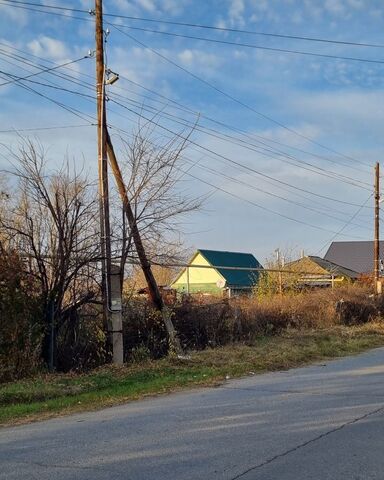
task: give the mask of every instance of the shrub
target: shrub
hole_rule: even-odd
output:
[[[24,273],[23,263],[16,254],[2,251],[0,255],[0,382],[8,381],[32,374],[40,365],[41,341],[43,333],[39,303],[33,279]]]
[[[332,289],[320,289],[303,292],[293,292],[282,295],[258,295],[219,300],[213,297],[208,301],[206,297],[203,304],[199,298],[190,298],[175,306],[173,312],[173,320],[183,348],[188,349],[203,349],[237,342],[252,343],[255,337],[280,334],[288,328],[305,329],[325,328],[340,323],[347,325],[361,323],[380,316],[380,309],[384,311],[384,300],[377,301],[369,295],[369,290],[366,286],[350,285]],[[161,317],[145,300],[130,299],[124,304],[123,319],[123,329],[126,361],[138,361],[138,358],[158,358],[167,354],[166,332]]]
[[[324,328],[337,324],[343,324],[348,325],[366,322],[380,317],[380,312],[384,310],[384,300],[378,300],[369,295],[369,289],[365,286],[353,285],[332,289],[320,289],[283,295],[276,294],[272,295],[234,298],[230,300],[201,305],[188,302],[175,308],[175,324],[183,345],[187,348],[196,349],[236,342],[251,343],[256,336],[276,335],[289,328],[303,329],[314,328]]]
[[[85,305],[80,310],[74,309],[59,330],[56,341],[57,345],[57,370],[67,372],[72,370],[81,371],[85,371],[99,366],[105,364],[108,358],[106,347],[106,337],[103,326],[103,317],[99,308],[95,308],[91,305]]]
[[[146,355],[153,359],[159,358],[167,354],[168,350],[168,344],[166,332],[161,316],[147,301],[139,299],[131,299],[123,303],[123,327],[124,357],[125,361],[130,361],[135,359],[138,355],[137,350],[139,348],[143,351],[150,352]]]

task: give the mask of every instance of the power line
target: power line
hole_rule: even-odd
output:
[[[36,6],[45,8],[50,9],[65,11],[69,11],[81,13],[89,13],[89,10],[71,8],[67,7],[61,7],[57,5],[53,5],[43,4],[35,2],[27,2],[15,0],[3,0],[3,2],[5,2],[9,4],[16,4],[30,6]]]
[[[340,45],[364,47],[384,48],[384,45],[380,44],[340,40],[325,38],[283,34],[242,29],[216,26],[212,25],[174,21],[144,17],[131,16],[127,15],[111,13],[104,13],[104,17],[119,18],[135,21],[146,22],[169,25],[211,30],[221,32],[225,32],[238,33],[250,35],[289,39]],[[92,10],[79,9],[54,5],[50,5],[32,2],[28,2],[13,0],[3,0],[4,2],[18,5],[35,6],[55,10],[89,14]]]
[[[182,111],[192,113],[206,119],[211,122],[224,127],[232,131],[239,133],[249,139],[253,140],[253,136],[251,136],[245,132],[237,128],[219,121],[199,112],[195,112],[191,108],[183,106],[182,104],[160,94],[137,83],[122,75],[120,77],[139,87],[156,95],[170,102],[177,106],[173,108],[181,109]],[[268,152],[271,147],[266,141],[287,147],[294,150],[322,159],[334,164],[340,164],[355,170],[362,171],[362,170],[340,161],[336,162],[336,161],[323,156],[294,147],[272,139],[268,139],[259,135],[254,135],[255,139],[257,136],[257,142],[268,147]],[[84,87],[83,83],[76,81],[73,77],[69,77],[69,80],[67,74],[65,80],[70,81],[77,84]],[[294,159],[296,158],[291,155],[276,149],[274,150],[279,155],[283,155]],[[54,62],[49,61],[35,55],[30,54],[28,55],[54,64]],[[36,67],[36,65],[28,62],[29,65]],[[120,86],[119,89],[126,91],[128,91]],[[13,47],[9,47],[17,51],[21,51]],[[149,100],[160,102],[157,100],[152,98]],[[15,56],[25,60],[25,57]],[[62,75],[56,75],[63,79]],[[358,162],[360,163],[365,166],[364,162]],[[3,50],[3,55],[7,55]],[[87,84],[88,85],[93,88],[93,85]],[[39,67],[43,67],[40,63]],[[135,91],[134,95],[138,95]],[[0,45],[7,46],[5,45],[0,43]],[[321,168],[316,166],[315,168]],[[259,138],[263,141],[258,140]],[[90,75],[82,74],[88,76]],[[131,93],[133,92],[128,90]]]
[[[73,93],[79,95],[79,92],[70,91],[71,90],[64,89],[65,91],[69,91],[71,93]],[[234,162],[237,164],[243,167],[243,168],[247,168],[247,167],[237,162]],[[63,108],[65,108],[66,107],[62,105],[64,104],[60,104],[56,102],[54,103],[56,103]],[[53,101],[53,100],[48,97],[45,96],[46,99]],[[273,179],[275,182],[279,180]],[[211,153],[215,153],[215,154],[217,153],[213,152]],[[348,202],[344,202],[342,203],[346,203]],[[261,172],[257,173],[260,174],[260,173]],[[313,194],[312,191],[311,193]],[[33,89],[32,91],[34,91]]]
[[[222,32],[227,32],[247,34],[261,36],[296,40],[300,40],[312,42],[316,42],[332,44],[365,47],[384,48],[384,45],[380,44],[364,43],[360,42],[346,41],[313,37],[294,35],[281,34],[266,32],[247,30],[209,25],[203,24],[197,24],[164,20],[130,16],[117,14],[105,14],[105,16],[127,19],[131,20],[167,24],[178,26],[183,26],[217,31]]]
[[[275,178],[269,175],[263,173],[255,169],[216,152],[195,142],[191,139],[187,139],[188,143],[197,146],[198,148],[208,152],[231,163],[257,174],[272,181],[289,187],[312,195],[320,198],[339,203],[348,205],[359,206],[358,204],[345,201],[324,195],[312,192],[297,186],[281,180]],[[153,124],[173,135],[185,140],[186,138],[182,135],[176,132],[175,132],[161,124],[137,112],[122,104],[120,105],[124,108],[147,121],[148,122]],[[120,103],[115,101],[115,103],[119,104]]]
[[[184,172],[181,168],[180,170],[184,173],[189,176],[198,180],[201,182],[206,184],[215,189],[233,197],[243,201],[263,210],[294,222],[308,226],[312,228],[327,232],[338,233],[322,227],[318,225],[312,224],[289,216],[263,206],[255,202],[251,201],[231,192],[198,177],[197,177],[189,172]],[[353,235],[349,235],[350,237],[357,238],[363,238]]]
[[[271,47],[252,44],[215,39],[171,32],[167,32],[139,27],[117,24],[110,22],[105,22],[105,24],[116,27],[123,27],[136,30],[158,34],[185,38],[214,43],[237,46],[238,47],[250,48],[281,53],[287,53],[306,56],[310,56],[333,59],[362,62],[374,64],[384,64],[384,60],[363,58],[358,57],[342,56],[312,52]],[[54,8],[53,6],[49,6],[38,4],[32,4],[25,2],[14,2],[10,0],[2,0],[0,3],[4,5],[10,5],[3,2],[11,2],[12,7],[20,8],[39,13],[49,14],[84,21],[89,21],[87,18],[65,15],[54,12],[48,12],[40,9],[24,7],[18,4],[37,6],[45,8]],[[83,10],[61,7],[58,9],[72,12],[92,13],[92,11]],[[380,45],[374,45],[377,47],[383,47]]]
[[[46,15],[61,17],[78,20],[89,22],[93,22],[93,20],[87,18],[71,15],[67,15],[63,13],[54,12],[40,9],[43,8],[54,8],[52,7],[46,6],[42,4],[37,4],[35,5],[42,8],[31,8],[27,6],[22,6],[27,2],[19,2],[22,4],[8,3],[12,0],[1,0],[0,3],[2,5],[10,7],[24,10],[37,13],[42,13]],[[91,13],[88,11],[82,11],[82,13]],[[61,10],[69,10],[66,8],[62,7]]]
[[[172,65],[188,74],[188,75],[209,87],[227,98],[267,120],[300,137],[332,153],[342,156],[342,157],[356,161],[353,157],[347,156],[308,137],[265,114],[259,111],[218,87],[187,69],[151,47],[136,39],[136,38],[120,29],[119,27],[112,25],[118,31],[143,47],[153,52],[153,53]]]
[[[258,139],[258,142],[262,144],[267,146],[269,148],[261,147],[262,149],[272,153],[276,155],[276,154],[280,157],[282,156],[291,159],[296,162],[303,163],[303,164],[312,166],[317,169],[321,171],[326,172],[325,176],[330,176],[328,172],[321,168],[310,163],[300,160],[293,156],[282,151],[276,149],[272,150],[269,149],[271,148],[267,143],[263,142],[260,142]],[[217,130],[213,130],[213,132],[218,133],[225,136],[227,141],[228,138],[235,141],[236,143],[241,142],[241,146],[242,146],[249,149],[249,145],[252,147],[251,150],[257,151],[262,154],[271,157],[270,153],[266,154],[263,152],[259,152],[258,150],[254,150],[255,145],[253,143],[251,144],[248,143],[250,142],[245,142],[241,140],[236,137],[226,135],[221,132],[217,132]],[[226,127],[239,132],[252,140],[253,140],[253,138],[240,130],[227,125],[210,118],[203,115],[199,114],[199,116],[202,116],[215,123]],[[93,85],[92,85],[82,82],[81,83],[77,81],[71,76],[68,79],[68,75],[64,75],[66,76],[65,80],[72,82],[83,87],[86,85],[93,89]],[[187,111],[195,114],[196,116],[196,112],[193,112],[190,108],[182,106],[181,104],[170,99],[168,100],[180,106],[183,111]],[[326,157],[319,156],[315,154],[312,154],[308,152],[306,152],[300,149],[297,149],[300,151],[317,157],[322,158],[333,163],[340,163],[331,160]],[[350,180],[352,180],[356,183],[356,180],[344,175],[340,176]],[[24,61],[21,63],[26,63],[29,65],[34,66],[32,67],[37,68],[35,64],[33,64],[30,62],[24,62]],[[149,90],[148,89],[134,82],[131,82],[138,86],[145,89],[145,90]],[[25,57],[23,57],[16,55],[16,57],[25,60]],[[204,127],[204,128],[209,130],[209,134],[211,134],[212,129],[208,129],[208,127]],[[78,93],[64,89],[62,90],[64,91],[68,91],[71,93]],[[29,55],[40,59],[42,58],[35,55]],[[5,53],[1,53],[1,51],[0,50],[0,54],[8,56],[10,56]],[[273,143],[281,144],[282,143],[280,142],[276,142],[272,140]],[[63,77],[61,76],[56,73],[55,75],[60,77],[61,78]],[[117,95],[120,97],[125,98],[120,95],[116,94],[113,95]],[[165,97],[159,94],[157,94],[161,96],[160,97],[164,98]],[[261,138],[265,140],[264,136],[259,138]],[[306,167],[301,167],[301,165],[298,166],[301,168],[305,168]],[[337,177],[341,175],[336,173]],[[337,178],[332,176],[331,176],[331,178]],[[14,59],[14,56],[10,57]],[[43,66],[39,65],[39,68]],[[276,158],[273,155],[272,158]],[[50,87],[53,88],[58,88],[56,87]],[[358,182],[361,183],[366,183],[364,182]],[[286,146],[287,145],[283,144],[282,145]],[[260,148],[258,145],[257,148]],[[288,148],[291,148],[289,145]],[[12,62],[8,62],[6,63],[10,63]],[[151,91],[155,93],[157,92]],[[18,49],[14,49],[17,50],[18,52]],[[130,79],[125,78],[128,80]],[[293,148],[295,149],[295,147],[292,147]],[[288,163],[290,163],[289,160]],[[49,62],[52,63],[54,62]],[[126,77],[121,77],[124,78]],[[38,83],[40,82],[35,82]],[[181,117],[176,117],[179,118]],[[184,116],[183,119],[184,121]],[[320,172],[315,172],[318,173]]]
[[[329,208],[326,213],[319,210],[300,203],[294,201],[285,197],[266,191],[254,185],[225,174],[221,171],[215,170],[208,167],[200,164],[200,160],[197,162],[188,158],[184,155],[183,157],[191,166],[188,171],[195,166],[199,168],[212,173],[223,177],[235,183],[241,184],[246,186],[254,190],[282,200],[300,207],[317,213],[325,216],[329,218],[335,219],[343,222],[344,220],[329,213]],[[341,212],[333,209],[331,210],[346,216],[346,212]],[[361,228],[366,228],[365,225],[358,224],[354,224],[355,225]],[[215,158],[211,156],[206,154],[204,155],[210,158]],[[184,175],[188,172],[183,171]]]
[[[94,119],[87,114],[84,114],[76,109],[72,107],[69,107],[62,103],[36,90],[31,87],[24,85],[20,79],[16,79],[16,85],[41,97],[53,103],[83,120],[88,121],[85,117],[85,115],[89,117],[94,121]]]
[[[184,38],[218,44],[262,50],[274,52],[295,54],[300,55],[342,60],[349,61],[353,61],[377,64],[384,64],[384,60],[363,58],[328,54],[310,52],[280,48],[263,46],[259,45],[240,42],[236,42],[227,40],[222,40],[177,33],[131,26],[125,25],[120,25],[118,26],[134,30],[152,33],[174,37]],[[115,26],[117,25],[106,22],[107,24]]]
[[[306,200],[329,212],[329,207],[322,204],[296,191],[291,191],[289,188],[279,184],[277,185],[271,181],[264,179],[265,182],[271,185],[296,196],[302,198]],[[109,124],[109,128],[117,131],[132,137],[132,134],[123,129],[117,127]],[[204,151],[204,157],[210,158],[216,160],[226,163],[225,160],[216,157]],[[332,211],[340,214],[346,216],[347,212],[338,210],[332,207]],[[238,165],[249,175],[251,172],[247,171],[247,167],[241,164]],[[193,145],[188,146],[195,151],[200,153],[200,149]],[[166,138],[172,139],[172,137],[165,135]],[[177,133],[173,133],[172,135],[177,135]],[[200,162],[194,162],[194,165],[198,163]],[[156,123],[157,127],[160,125]],[[291,201],[290,200],[286,198],[287,201]],[[354,207],[357,204],[353,204]],[[369,206],[365,208],[370,208]]]
[[[367,199],[359,208],[338,232],[335,232],[335,235],[329,240],[320,248],[316,254],[317,255],[330,243],[345,230],[346,227],[351,224],[351,223],[365,206],[372,197],[373,195],[372,193]]]
[[[16,81],[29,79],[31,77],[55,70],[69,65],[74,64],[80,61],[90,57],[89,55],[85,55],[85,56],[79,58],[56,66],[54,67],[47,68],[39,72],[34,73],[26,76],[24,77],[19,77],[18,80],[10,80],[6,82],[0,83],[0,87],[3,86],[7,85]],[[5,73],[3,72],[2,72],[0,69],[0,73]]]
[[[150,50],[178,68],[184,71],[193,77],[204,83],[223,95],[255,113],[287,130],[296,135],[309,141],[318,146],[338,155],[342,156],[347,159],[356,161],[356,159],[341,153],[314,140],[302,134],[274,119],[258,111],[252,107],[237,99],[231,95],[216,87],[212,84],[191,72],[185,68],[144,44],[132,36],[121,30],[119,28],[116,24],[104,22],[115,28],[123,34],[129,37],[137,43]],[[52,13],[41,10],[31,9],[34,11],[44,13]],[[88,20],[81,17],[75,17],[71,16],[70,18],[75,18],[81,20]],[[83,10],[83,13],[92,13],[92,11]],[[28,2],[18,2],[24,4],[28,4]],[[49,8],[55,8],[52,4]],[[60,7],[60,9],[67,9],[64,7]],[[35,5],[42,6],[39,3]],[[19,7],[23,9],[27,7]],[[19,5],[13,5],[16,7]]]
[[[312,172],[345,182],[360,187],[360,185],[356,184],[356,180],[347,176],[327,171],[310,163],[298,159],[293,156],[277,150],[276,152],[272,150],[266,149],[266,151],[276,154],[280,157],[284,157],[289,160],[282,160],[282,158],[277,158],[281,161],[284,161],[292,164],[292,163],[289,159],[314,168],[317,170],[293,163],[294,165]],[[205,126],[203,130],[197,127],[198,130],[220,139],[224,136],[224,140],[233,143],[234,141],[238,144],[240,141],[240,146],[267,156],[271,157],[270,153],[266,153],[255,149],[255,145],[247,143],[242,140],[221,133],[216,130],[212,130]],[[54,88],[62,91],[67,92],[85,97],[92,98],[93,100],[93,96],[88,95],[61,87],[62,86],[53,86],[38,82],[32,82],[50,88]],[[176,117],[173,115],[163,113],[162,115],[165,115],[169,117],[173,120],[186,126],[190,126],[191,124],[186,124],[184,118]],[[31,76],[51,70],[52,69],[45,69],[40,72],[29,75],[25,77],[17,77],[17,81],[24,79],[27,79]],[[22,62],[37,68],[36,66],[30,62],[26,62]],[[81,82],[73,82],[84,86]],[[25,60],[25,57],[18,57]],[[69,81],[73,81],[72,77]],[[276,158],[273,155],[272,158]],[[363,181],[358,183],[364,183]]]
[[[339,217],[332,215],[333,214],[323,212],[317,209],[284,197],[265,190],[258,187],[254,185],[228,175],[221,171],[199,164],[198,165],[190,159],[186,159],[193,166],[211,173],[216,176],[218,175],[230,181],[238,184],[243,185],[251,189],[262,193],[272,197],[277,198],[293,205],[295,205],[315,213],[334,219],[338,221],[344,222],[344,220]],[[361,224],[353,223],[349,223],[362,228],[366,228],[366,226]]]
[[[64,108],[66,108],[62,105],[64,104],[57,104],[59,105]],[[53,100],[47,97],[45,98],[47,98],[52,101]],[[32,90],[33,91],[36,93],[38,93],[36,91]],[[71,92],[74,93],[79,93],[77,92]],[[273,180],[276,181],[276,179]],[[21,76],[20,79],[22,78]],[[213,153],[215,153],[214,151]]]
[[[196,130],[211,136],[260,154],[267,157],[279,160],[280,161],[328,178],[335,180],[360,188],[367,190],[370,189],[370,184],[355,179],[351,177],[333,172],[299,159],[291,155],[281,152],[268,149],[250,143],[207,127],[202,128],[197,125],[177,116],[164,112],[160,113],[153,107],[147,108],[142,105],[132,105],[135,107],[147,112],[157,114],[162,117],[165,117],[176,123]],[[111,97],[110,96],[110,101],[118,105],[123,106]],[[130,103],[138,104],[138,102],[127,100]],[[261,148],[267,152],[258,150]]]
[[[367,174],[367,171],[361,169],[344,162],[334,160],[327,157],[292,146],[274,139],[265,137],[254,133],[250,134],[239,128],[217,120],[201,112],[196,111],[154,90],[144,86],[120,74],[120,78],[124,79],[136,86],[157,96],[175,105],[179,110],[199,116],[215,124],[223,127],[231,131],[238,133],[247,138],[257,141],[264,145],[271,147],[267,142],[276,144],[329,162],[338,165],[342,165],[348,168]],[[140,95],[150,100],[153,100],[168,106],[168,104],[154,99],[151,97],[140,94]],[[352,159],[356,163],[360,164],[368,168],[367,164],[363,162]],[[129,92],[139,95],[133,91]],[[117,87],[123,90],[127,90],[120,87]]]
[[[68,125],[53,126],[47,127],[23,128],[17,128],[5,130],[0,130],[0,133],[14,133],[34,131],[45,131],[61,129],[67,129],[80,128],[92,126],[95,126],[95,124],[87,123],[88,124]]]
[[[58,73],[57,70],[53,71],[47,69],[46,65],[31,62],[29,59],[24,56],[13,53],[7,52],[0,48],[0,55],[8,58],[14,61],[12,62],[3,58],[1,60],[11,65],[15,65],[15,61],[20,63],[34,68],[40,70],[35,74],[41,74],[45,70],[49,74],[61,79],[65,80],[80,86],[84,87],[84,84],[76,80],[72,77],[65,73]],[[55,83],[48,79],[45,80],[52,85],[59,86],[57,83]],[[56,63],[48,60],[42,59],[43,61],[49,63],[54,64]],[[16,65],[27,72],[30,72],[26,68]],[[69,67],[64,67],[62,68],[69,69]],[[13,50],[19,51],[17,48]],[[36,57],[32,55],[28,56]],[[35,58],[40,58],[39,56]]]

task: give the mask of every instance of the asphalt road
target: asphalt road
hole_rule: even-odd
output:
[[[0,430],[0,479],[78,480],[217,479],[233,480],[238,479],[331,480],[384,479],[384,349],[377,349],[361,355],[304,368],[228,381],[222,387],[202,389],[149,399],[96,412],[79,414],[18,427]]]

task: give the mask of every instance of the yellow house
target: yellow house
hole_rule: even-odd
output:
[[[261,265],[252,254],[246,253],[206,250],[199,249],[193,256],[188,265],[177,276],[170,286],[180,292],[185,293],[196,293],[219,294],[226,292],[230,295],[249,292],[257,282],[259,275],[258,269],[263,267]]]

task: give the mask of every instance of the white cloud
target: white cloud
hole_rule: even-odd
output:
[[[324,4],[325,9],[329,12],[336,15],[343,15],[345,11],[345,7],[342,1],[340,0],[326,0]]]
[[[65,44],[59,40],[52,38],[48,36],[39,36],[38,38],[33,40],[29,42],[27,46],[31,53],[38,56],[44,56],[44,57],[55,61],[64,59],[69,57],[69,50]]]
[[[231,0],[230,8],[228,13],[230,22],[233,25],[237,24],[238,25],[242,25],[244,24],[244,20],[243,16],[245,9],[244,1],[242,0]]]
[[[214,54],[205,52],[201,50],[193,49],[185,49],[178,54],[178,58],[182,64],[189,67],[193,67],[193,69],[197,69],[200,71],[209,71],[213,69],[218,67],[222,62],[220,58]]]
[[[162,0],[161,2],[160,0],[160,5],[163,9],[163,10],[172,15],[178,15],[182,13],[187,7],[190,3],[190,0]]]
[[[153,13],[151,12],[155,12],[157,8],[156,7],[155,2],[152,0],[136,0],[138,5],[138,6],[147,11]]]
[[[170,15],[175,16],[181,14],[192,0],[135,0],[131,1],[127,0],[113,0],[114,7],[123,12],[132,15],[138,15],[143,12],[155,13],[164,12]],[[110,10],[113,11],[113,8]]]
[[[362,0],[347,0],[348,5],[353,8],[360,10],[360,9],[364,8],[364,1]]]
[[[377,90],[365,91],[359,90],[349,91],[345,89],[331,92],[315,92],[304,94],[303,92],[291,95],[288,102],[298,118],[318,127],[321,131],[322,138],[337,149],[347,152],[352,148],[364,146],[370,148],[382,145],[382,125],[384,121],[384,90]],[[384,149],[380,147],[382,151],[381,156],[384,156]],[[372,159],[361,159],[369,162]]]
[[[215,27],[220,28],[227,28],[227,25],[224,19],[220,18],[215,22]]]
[[[6,18],[10,19],[18,25],[23,26],[27,24],[29,19],[27,11],[20,9],[10,5],[1,4],[0,7],[0,18],[4,20]]]

